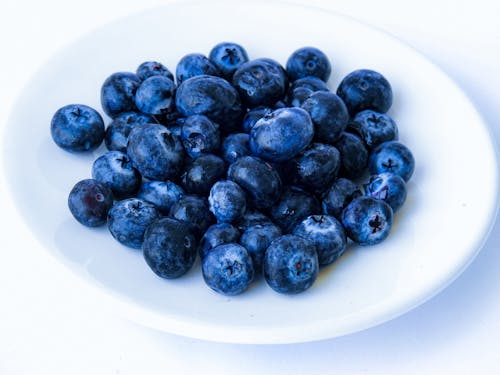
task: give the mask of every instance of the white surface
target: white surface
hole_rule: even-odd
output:
[[[466,374],[472,373],[496,374],[500,369],[497,352],[500,328],[497,318],[500,311],[500,277],[498,273],[500,238],[498,221],[480,255],[460,278],[438,296],[412,312],[386,324],[357,334],[317,343],[283,346],[246,346],[214,344],[177,337],[141,328],[117,318],[112,311],[102,313],[100,297],[46,254],[35,241],[26,246],[18,246],[16,238],[24,238],[30,235],[19,219],[1,216],[3,260],[0,264],[0,291],[3,303],[0,322],[0,374],[52,373],[93,374],[131,374],[152,372],[193,373],[226,373],[238,369],[239,373],[271,373],[330,372],[351,374],[442,373]],[[328,4],[332,8],[359,18],[391,32],[419,49],[441,65],[470,95],[485,119],[490,122],[498,143],[500,133],[497,89],[500,85],[499,62],[500,34],[496,18],[500,8],[495,2],[477,1],[470,5],[453,2],[436,2],[400,3],[384,0],[371,5],[356,1]],[[0,10],[0,36],[4,54],[1,63],[1,120],[31,73],[62,44],[70,41],[94,27],[158,1],[143,1],[141,5],[128,1],[102,3],[88,1],[85,7],[59,1],[31,2],[15,2],[3,1]],[[0,207],[11,206],[1,184]]]

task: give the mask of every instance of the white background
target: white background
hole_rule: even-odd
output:
[[[141,327],[123,319],[104,305],[95,291],[46,254],[36,240],[28,240],[30,233],[12,207],[0,168],[0,374],[154,374],[158,373],[179,374],[277,374],[324,373],[347,374],[500,374],[500,358],[498,352],[500,337],[500,222],[496,223],[482,251],[468,269],[450,286],[430,301],[400,318],[368,330],[336,339],[306,344],[270,346],[217,344],[170,335]],[[497,145],[500,138],[500,2],[486,0],[464,1],[423,0],[408,2],[391,0],[365,1],[360,0],[328,1],[315,0],[308,3],[343,13],[385,30],[418,49],[447,72],[467,93],[490,126]],[[2,128],[8,125],[8,113],[16,97],[35,70],[57,50],[81,35],[111,21],[145,8],[167,2],[158,0],[85,1],[79,2],[56,0],[1,0],[0,5],[0,119]],[[19,238],[23,238],[23,246],[19,246]]]

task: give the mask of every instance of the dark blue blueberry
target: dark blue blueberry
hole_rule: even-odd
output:
[[[347,242],[346,234],[342,225],[335,217],[327,215],[312,215],[303,220],[294,230],[294,234],[309,240],[313,243],[317,252],[319,265],[322,266],[330,264],[339,258],[344,252],[346,248]]]
[[[329,90],[325,82],[320,79],[316,77],[308,76],[294,81],[291,85],[287,95],[287,103],[291,106],[297,107],[301,107],[305,100],[309,98],[312,94],[318,91],[329,91]]]
[[[239,44],[228,42],[222,42],[213,47],[209,54],[209,58],[224,78],[230,80],[238,67],[249,60],[246,50]]]
[[[188,54],[181,58],[176,68],[176,75],[177,83],[179,84],[188,79],[197,76],[203,75],[220,76],[220,73],[216,66],[205,56],[201,54],[197,53]]]
[[[130,198],[118,202],[112,207],[108,213],[108,228],[114,238],[123,245],[133,248],[140,249],[144,238],[144,234],[149,225],[162,216],[153,204],[136,198]]]
[[[297,225],[305,218],[310,215],[321,214],[321,205],[315,196],[297,187],[288,187],[281,196],[280,199],[269,211],[270,216],[274,223],[275,223],[281,227],[285,233],[289,233],[293,231],[296,225]]]
[[[230,135],[226,137],[222,143],[221,152],[222,156],[226,162],[230,164],[237,160],[240,157],[250,155],[251,153],[249,146],[249,135],[245,133],[236,133]]]
[[[195,260],[197,244],[196,239],[191,230],[189,224],[172,218],[163,218],[151,224],[146,230],[142,246],[144,258],[146,262],[156,275],[168,279],[177,278],[185,274],[192,266]]]
[[[389,172],[397,174],[407,181],[410,179],[414,171],[415,165],[415,160],[410,150],[404,144],[394,141],[389,141],[381,144],[374,149],[370,155],[368,167],[371,174],[379,174],[385,172]]]
[[[392,89],[389,83],[385,77],[379,73],[372,70],[362,69],[351,72],[344,78],[337,89],[337,93],[342,99],[346,105],[351,115],[355,114],[366,109],[371,109],[381,113],[386,113],[392,104]]]
[[[142,80],[144,80],[152,76],[160,75],[165,77],[173,81],[174,77],[172,73],[162,64],[160,62],[152,61],[146,61],[141,64],[137,69],[136,73],[138,77]]]
[[[366,144],[369,149],[373,148],[381,143],[398,139],[398,129],[396,124],[392,118],[386,114],[381,113],[371,110],[365,110],[358,113],[349,124],[349,130],[358,134]]]
[[[246,248],[252,258],[254,269],[256,273],[262,273],[262,265],[265,252],[273,240],[281,236],[282,232],[280,228],[273,223],[269,222],[269,223],[258,224],[248,227],[243,233],[240,239],[240,244]]]
[[[172,207],[179,199],[179,198],[185,194],[183,189],[172,181],[166,180],[168,181],[150,181],[142,184],[137,194],[137,197],[155,205],[156,207],[162,214],[167,215]]]
[[[284,98],[287,85],[287,79],[285,70],[279,63],[271,59],[265,58],[261,58],[244,63],[237,69],[233,76],[233,85],[238,91],[244,104],[250,108],[261,106],[272,106],[278,101]]]
[[[188,193],[207,196],[214,183],[223,178],[226,172],[224,161],[220,157],[210,154],[206,154],[198,157],[191,162],[186,168],[182,176],[182,182],[183,186]]]
[[[315,135],[315,139],[324,143],[333,144],[341,137],[342,133],[346,128],[349,120],[349,115],[345,105],[340,97],[331,92],[323,91],[319,91],[314,93],[302,104],[302,108],[308,112],[314,125]]]
[[[166,127],[158,124],[145,124],[135,128],[130,132],[128,140],[127,152],[134,165],[144,177],[153,180],[161,180],[174,179],[179,175],[184,158],[184,151],[180,139],[172,134]]]
[[[331,215],[340,220],[343,209],[354,199],[362,195],[360,188],[355,183],[348,179],[344,178],[338,178],[329,188],[325,194],[322,203],[323,213]]]
[[[170,79],[160,75],[156,75],[151,77],[150,77],[143,81],[138,88],[135,95],[135,102],[137,107],[141,112],[152,115],[161,115],[171,111],[174,105],[175,83]]]
[[[229,179],[235,182],[243,188],[248,193],[251,203],[258,209],[268,208],[274,204],[279,198],[281,194],[282,186],[281,180],[279,174],[270,164],[252,156],[245,156],[238,159],[230,165],[227,175]]]
[[[63,107],[56,111],[51,121],[51,136],[55,143],[61,148],[67,151],[74,152],[90,151],[98,147],[103,140],[105,132],[103,120],[99,113],[92,108],[81,104],[71,104]]]
[[[230,243],[218,246],[209,252],[202,262],[202,269],[203,277],[207,285],[213,290],[224,295],[231,296],[239,294],[246,290],[254,278],[254,271],[251,258],[246,249],[240,245],[235,243]]]
[[[77,183],[72,189],[68,198],[68,206],[70,211],[76,220],[83,225],[90,227],[95,227],[100,226],[106,223],[108,211],[110,210],[113,204],[113,196],[111,191],[108,187],[93,179],[86,179]]]
[[[342,224],[348,237],[360,245],[374,245],[379,243],[385,239],[389,234],[392,225],[393,217],[393,211],[388,204],[381,200],[366,196],[361,196],[351,201],[343,211],[341,219]]]
[[[318,257],[314,245],[311,241],[295,235],[284,235],[274,240],[266,250],[263,261],[263,270],[265,279],[269,286],[276,292],[286,294],[296,294],[304,291],[312,286],[318,275],[319,270]]]
[[[124,152],[126,151],[128,140],[128,135],[134,126],[149,123],[155,123],[154,118],[148,115],[137,112],[126,112],[115,117],[111,123],[107,126],[104,139],[106,147],[111,151],[114,150]]]
[[[251,209],[247,209],[247,210],[240,220],[237,221],[236,226],[242,233],[250,227],[261,224],[272,224],[271,220],[265,215],[259,211]]]
[[[314,135],[314,126],[308,113],[304,110],[300,108],[283,108],[274,111],[261,119],[255,124],[250,133],[250,148],[255,155],[266,160],[277,162],[284,161],[292,158],[305,149],[311,141]]]
[[[186,118],[182,128],[181,139],[187,153],[192,157],[197,157],[204,153],[212,153],[217,151],[220,146],[220,140],[219,125],[203,115],[194,115]]]
[[[184,195],[173,205],[170,211],[170,216],[177,219],[189,223],[198,239],[201,236],[213,222],[214,218],[209,209],[206,199],[192,195]]]
[[[343,132],[339,140],[335,143],[335,147],[339,150],[341,157],[341,165],[339,175],[351,179],[360,177],[366,170],[369,154],[367,149],[364,143],[360,137],[354,134],[347,132]]]
[[[208,199],[210,210],[219,222],[233,222],[242,217],[246,209],[246,195],[243,189],[239,185],[232,181],[226,180],[222,180],[215,183],[212,187]]]
[[[203,259],[207,254],[210,251],[214,248],[220,245],[230,243],[235,243],[239,241],[240,237],[240,232],[235,227],[228,223],[218,223],[210,226],[206,231],[200,241],[198,251],[201,259]]]
[[[389,204],[395,213],[405,202],[407,195],[406,185],[404,180],[398,175],[388,172],[387,172],[371,176],[367,184],[364,185],[365,195],[382,200]]]
[[[109,151],[95,160],[92,167],[92,178],[108,186],[112,191],[114,196],[119,199],[133,195],[138,191],[141,183],[141,176],[137,169],[134,168],[128,155],[119,151]]]
[[[269,107],[260,106],[252,109],[248,111],[245,115],[243,119],[243,123],[242,127],[244,132],[249,133],[257,121],[261,119],[263,117],[272,113],[273,109]]]
[[[127,72],[119,72],[113,74],[106,79],[101,89],[101,104],[104,111],[107,115],[113,118],[124,112],[137,111],[137,108],[135,104],[135,94],[142,80],[135,74]]]
[[[327,56],[323,52],[316,48],[312,47],[304,47],[295,51],[289,58],[286,65],[286,70],[291,81],[293,81],[308,76],[313,76],[318,78],[325,82],[329,79],[331,72],[331,65]]]

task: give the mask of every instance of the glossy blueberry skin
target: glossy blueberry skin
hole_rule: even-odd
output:
[[[285,233],[291,233],[298,224],[305,218],[310,215],[321,214],[321,207],[320,203],[315,196],[297,187],[288,187],[281,196],[280,199],[269,211],[270,216],[273,222],[280,226]]]
[[[234,181],[244,189],[247,193],[250,201],[256,208],[261,209],[269,208],[280,198],[282,187],[281,179],[277,171],[270,164],[252,156],[245,156],[238,159],[230,165],[227,173],[228,179]]]
[[[220,157],[210,154],[206,154],[198,157],[191,162],[186,168],[182,176],[182,183],[184,188],[188,193],[206,196],[210,191],[211,187],[226,174],[225,163]]]
[[[368,161],[369,153],[362,139],[357,135],[347,132],[343,132],[339,140],[333,145],[339,150],[341,157],[341,165],[339,175],[340,176],[352,179],[360,177],[366,170]]]
[[[130,132],[135,126],[150,123],[155,123],[154,118],[148,115],[137,112],[126,112],[115,117],[111,123],[107,126],[104,139],[107,149],[111,151],[115,150],[117,151],[126,152],[128,140],[128,136]]]
[[[298,79],[292,82],[287,94],[287,102],[290,106],[301,107],[305,100],[306,100],[314,93],[318,91],[324,91],[328,92],[329,90],[325,82],[316,77],[308,76],[303,78]]]
[[[389,204],[395,213],[405,202],[407,195],[406,185],[404,180],[398,175],[388,172],[387,172],[371,176],[367,184],[364,185],[365,195],[382,200]]]
[[[210,225],[214,222],[214,218],[209,209],[206,199],[192,195],[183,195],[172,207],[169,216],[189,223],[196,237],[200,238]]]
[[[228,223],[218,223],[210,226],[206,231],[200,241],[198,249],[199,255],[202,260],[207,254],[210,251],[217,246],[229,243],[237,243],[240,238],[240,234],[239,230],[232,225]]]
[[[142,177],[137,169],[133,167],[132,163],[128,155],[119,151],[109,151],[95,160],[92,167],[92,178],[108,186],[112,191],[114,196],[119,199],[130,196],[136,193],[140,186]]]
[[[274,162],[279,162],[291,159],[305,149],[314,137],[314,126],[308,113],[304,110],[300,108],[284,108],[275,110],[270,114],[257,121],[250,133],[249,144],[253,154],[266,160]]]
[[[259,211],[251,209],[247,209],[245,213],[235,224],[238,230],[239,230],[243,233],[245,231],[250,227],[261,224],[273,224],[269,217],[268,217]]]
[[[146,80],[148,78],[152,76],[160,75],[165,77],[173,81],[174,77],[172,73],[165,66],[159,62],[155,61],[146,61],[139,65],[136,71],[136,75],[142,80]]]
[[[194,115],[186,118],[182,127],[181,138],[184,147],[187,153],[192,157],[196,157],[202,154],[216,152],[220,146],[220,138],[219,125],[203,115]]]
[[[218,293],[228,296],[233,296],[241,293],[247,289],[254,277],[254,271],[251,257],[246,249],[240,245],[235,243],[231,243],[218,246],[210,251],[202,261],[202,269],[203,277],[206,283],[210,288]]]
[[[247,112],[244,117],[242,126],[244,132],[249,133],[254,126],[256,122],[267,115],[271,114],[274,110],[272,108],[263,106],[259,106],[252,109]]]
[[[218,222],[233,222],[241,218],[245,212],[246,208],[246,194],[242,188],[239,185],[232,181],[226,180],[222,180],[215,183],[210,190],[210,193],[208,199],[210,210],[214,215]]]
[[[220,72],[217,68],[207,57],[202,54],[198,53],[190,53],[181,58],[176,68],[176,75],[177,83],[180,84],[190,78],[197,76],[203,75],[220,76]]]
[[[222,42],[213,47],[209,54],[209,59],[218,70],[224,78],[230,80],[238,67],[249,60],[247,52],[241,45],[230,42]]]
[[[144,238],[144,234],[149,225],[162,216],[153,204],[136,198],[129,198],[118,202],[112,207],[108,213],[108,228],[112,235],[117,241],[126,246],[137,249],[141,248]]]
[[[365,110],[358,113],[349,124],[349,130],[358,134],[367,145],[368,149],[372,149],[381,143],[398,139],[398,127],[392,118],[386,114],[381,113],[371,110]]]
[[[164,215],[168,214],[171,208],[185,193],[183,189],[172,181],[166,180],[168,181],[150,181],[142,184],[137,194],[137,198],[141,199],[150,203],[154,204],[157,209]]]
[[[313,76],[318,78],[325,82],[329,79],[331,72],[331,65],[327,56],[323,52],[316,48],[312,47],[303,47],[292,53],[287,62],[286,66],[286,70],[291,81],[294,81],[301,78],[309,76]]]
[[[344,178],[338,178],[329,188],[324,195],[322,202],[323,213],[334,216],[340,221],[343,209],[354,199],[363,195],[358,185],[357,185],[351,180]]]
[[[133,128],[129,135],[128,140],[127,153],[135,166],[144,177],[153,180],[161,180],[174,179],[178,176],[181,169],[184,158],[184,153],[180,139],[174,135],[164,126],[157,124],[146,124]]]
[[[176,107],[179,112],[185,116],[198,115],[205,115],[221,126],[220,132],[224,133],[228,133],[239,127],[242,114],[242,108],[240,96],[236,90],[225,80],[221,78],[207,75],[203,75],[194,77],[185,81],[177,88],[176,95]]]
[[[318,275],[319,269],[318,257],[314,245],[311,241],[295,235],[284,235],[274,240],[266,250],[263,261],[263,270],[265,279],[269,286],[276,292],[286,294],[297,294],[306,290],[312,286]]]
[[[108,211],[110,210],[113,204],[113,196],[111,190],[103,184],[93,179],[85,179],[75,184],[68,196],[68,206],[70,211],[73,216],[79,223],[88,227],[97,227],[106,223]]]
[[[141,112],[152,115],[160,115],[172,110],[174,105],[175,83],[170,79],[160,75],[155,75],[144,80],[137,89],[135,96],[135,103],[137,107]]]
[[[294,234],[303,238],[310,240],[314,245],[318,255],[318,261],[320,266],[324,266],[332,263],[340,257],[345,251],[347,243],[347,238],[343,226],[335,217],[328,215],[312,215],[303,220],[294,230]]]
[[[342,98],[352,116],[361,111],[368,109],[374,110],[381,113],[386,113],[392,104],[392,89],[390,84],[384,76],[379,73],[372,70],[363,69],[350,72],[341,82],[337,90],[337,95]]]
[[[235,133],[226,137],[222,143],[221,151],[221,155],[227,163],[231,164],[235,161],[240,157],[244,156],[251,155],[251,151],[249,147],[249,135],[245,133]]]
[[[153,272],[160,277],[168,279],[178,278],[190,270],[196,258],[196,252],[197,244],[196,239],[190,228],[189,224],[175,219],[166,217],[158,220],[151,224],[146,230],[142,246],[144,259]]]
[[[315,135],[315,139],[319,142],[333,144],[341,137],[342,133],[346,128],[349,120],[349,115],[346,106],[340,97],[331,92],[323,91],[319,91],[314,93],[302,104],[302,108],[308,112],[314,125]]]
[[[100,145],[104,138],[105,133],[103,120],[99,113],[91,107],[80,104],[71,104],[58,109],[52,118],[51,123],[51,134],[52,138],[57,145],[66,151],[73,152],[81,152],[94,150]]]
[[[282,66],[274,60],[266,58],[262,58],[249,61],[241,65],[234,73],[232,81],[233,85],[238,91],[244,104],[249,108],[253,108],[259,106],[272,106],[278,101],[284,98],[286,92],[287,82],[286,72]]]
[[[361,245],[374,245],[380,243],[389,235],[393,220],[393,210],[388,204],[381,200],[366,196],[363,196],[353,199],[342,212],[341,221],[347,235],[353,241]]]
[[[253,263],[256,274],[262,274],[263,260],[265,252],[273,240],[281,236],[282,232],[280,228],[269,221],[268,223],[258,224],[248,227],[243,233],[239,241],[242,246],[246,248],[252,258]]]
[[[113,74],[106,79],[101,88],[101,104],[105,113],[112,118],[124,112],[137,111],[137,108],[135,104],[135,94],[141,82],[141,80],[136,74],[128,72],[119,72]]]
[[[381,144],[374,149],[370,155],[368,163],[368,167],[371,174],[379,174],[385,172],[389,172],[394,173],[402,177],[407,182],[411,177],[414,171],[415,165],[415,160],[413,155],[407,147],[401,143],[396,141],[389,141]]]

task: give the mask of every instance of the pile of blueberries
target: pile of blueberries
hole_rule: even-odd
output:
[[[391,85],[380,73],[367,69],[353,71],[342,80],[335,94],[326,85],[331,73],[331,64],[324,52],[312,47],[300,48],[289,57],[285,68],[270,58],[249,59],[246,50],[239,44],[224,42],[213,47],[208,57],[195,53],[184,56],[176,67],[176,78],[162,63],[151,61],[142,63],[135,72],[117,72],[108,77],[101,88],[101,103],[104,111],[112,120],[106,128],[100,113],[86,105],[70,104],[59,109],[51,120],[51,135],[58,146],[70,152],[84,152],[96,149],[104,141],[108,151],[95,160],[92,167],[92,178],[79,181],[69,193],[68,206],[75,219],[89,228],[106,224],[113,237],[123,245],[142,250],[145,261],[158,276],[168,279],[180,277],[191,268],[198,253],[201,259],[203,278],[210,288],[225,295],[236,295],[246,290],[260,274],[272,289],[280,293],[295,294],[306,290],[314,283],[321,267],[332,263],[342,255],[351,241],[363,245],[377,244],[388,236],[395,213],[406,200],[406,184],[413,172],[415,163],[411,151],[398,141],[398,125],[386,114],[392,103]]]

